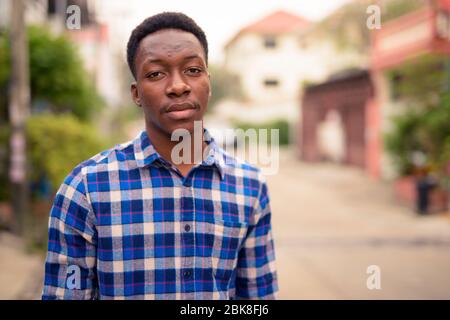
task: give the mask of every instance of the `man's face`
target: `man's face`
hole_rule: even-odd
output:
[[[194,129],[194,121],[201,121],[206,110],[210,93],[210,80],[206,65],[204,50],[197,38],[192,33],[174,29],[164,29],[149,35],[142,39],[135,57],[136,82],[131,85],[131,91],[134,102],[143,107],[147,128],[151,130],[157,130],[170,136],[173,131],[181,127],[192,133]]]

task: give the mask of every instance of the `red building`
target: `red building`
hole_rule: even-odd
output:
[[[429,1],[428,6],[382,25],[382,28],[373,32],[370,51],[370,64],[368,70],[351,71],[331,78],[324,83],[308,87],[303,95],[302,108],[302,132],[299,141],[302,160],[315,162],[325,158],[319,135],[321,124],[325,122],[330,112],[336,113],[343,132],[341,163],[361,167],[370,175],[376,178],[391,178],[395,176],[389,157],[383,147],[383,134],[389,130],[391,124],[390,117],[410,106],[400,105],[394,101],[392,83],[388,76],[389,71],[397,68],[407,62],[413,62],[420,57],[429,54],[450,56],[450,0]],[[414,208],[417,198],[415,179],[412,175],[395,180],[394,188],[398,199]],[[448,197],[444,189],[435,188],[429,194],[429,211],[442,211],[448,207]]]
[[[301,152],[301,158],[305,161],[321,161],[323,157],[320,151],[319,142],[317,133],[319,125],[324,121],[328,112],[332,110],[339,114],[344,132],[343,146],[344,152],[341,162],[360,167],[374,177],[390,176],[386,169],[386,154],[382,146],[382,138],[385,128],[389,126],[390,104],[390,87],[386,76],[386,72],[408,61],[412,61],[419,56],[431,53],[450,55],[450,0],[439,0],[428,5],[419,10],[406,15],[382,25],[381,29],[373,30],[369,70],[354,71],[334,77],[324,83],[308,87],[303,95],[302,108],[302,123],[299,144]]]

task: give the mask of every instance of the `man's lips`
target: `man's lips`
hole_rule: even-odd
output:
[[[199,109],[198,105],[191,103],[183,103],[179,104],[175,104],[169,105],[166,109],[165,107],[165,112],[170,119],[174,120],[179,120],[188,119],[192,118],[196,111],[196,109]]]
[[[170,105],[166,108],[166,112],[174,112],[187,110],[192,109],[196,109],[196,107],[194,104],[190,103],[183,103],[179,104],[172,104]]]

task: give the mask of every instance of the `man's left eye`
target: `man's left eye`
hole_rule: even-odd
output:
[[[194,74],[199,74],[203,71],[201,69],[197,68],[189,68],[185,71],[187,71],[187,73]]]

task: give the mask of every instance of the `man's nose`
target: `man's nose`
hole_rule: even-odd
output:
[[[168,85],[166,90],[166,94],[169,96],[175,97],[179,97],[190,93],[191,89],[189,85],[186,81],[183,76],[178,73],[176,73],[171,76],[170,81]]]

